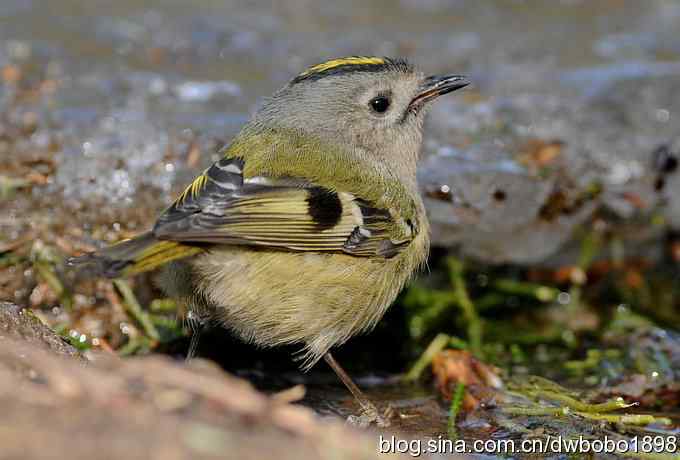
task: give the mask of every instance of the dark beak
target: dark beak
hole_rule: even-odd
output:
[[[416,97],[412,100],[410,106],[413,107],[417,107],[421,106],[428,101],[432,100],[440,96],[465,87],[471,83],[467,77],[456,75],[447,75],[445,76],[431,76],[426,78],[423,82]]]

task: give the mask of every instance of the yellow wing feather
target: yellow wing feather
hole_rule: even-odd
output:
[[[195,197],[199,194],[201,190],[205,185],[208,179],[208,178],[205,172],[195,178],[192,183],[188,185],[180,195],[176,201],[181,202],[185,201],[188,196]]]

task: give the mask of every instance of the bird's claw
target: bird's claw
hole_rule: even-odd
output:
[[[363,405],[361,413],[358,415],[352,415],[347,418],[347,424],[360,428],[366,428],[373,424],[381,428],[389,427],[391,424],[391,420],[396,413],[394,408],[390,403],[386,408],[382,415],[381,415],[376,406],[371,403]]]

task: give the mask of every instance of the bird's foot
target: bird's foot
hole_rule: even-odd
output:
[[[389,404],[381,415],[375,405],[371,403],[367,403],[362,408],[360,415],[352,415],[347,418],[347,424],[360,428],[366,428],[373,424],[381,428],[389,427],[391,424],[391,419],[396,415],[396,411],[392,405]]]

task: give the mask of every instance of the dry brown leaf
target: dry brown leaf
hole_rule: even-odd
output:
[[[494,395],[496,390],[503,387],[502,381],[498,375],[499,370],[474,358],[469,351],[461,350],[445,350],[435,355],[432,364],[432,370],[436,380],[436,386],[446,399],[450,399],[458,383],[463,383],[467,389],[463,402],[463,410],[467,411],[476,409],[482,402],[491,399]]]
[[[561,155],[564,146],[564,142],[557,140],[546,141],[541,139],[531,139],[521,148],[517,160],[531,170],[541,169],[554,163],[557,158]]]

